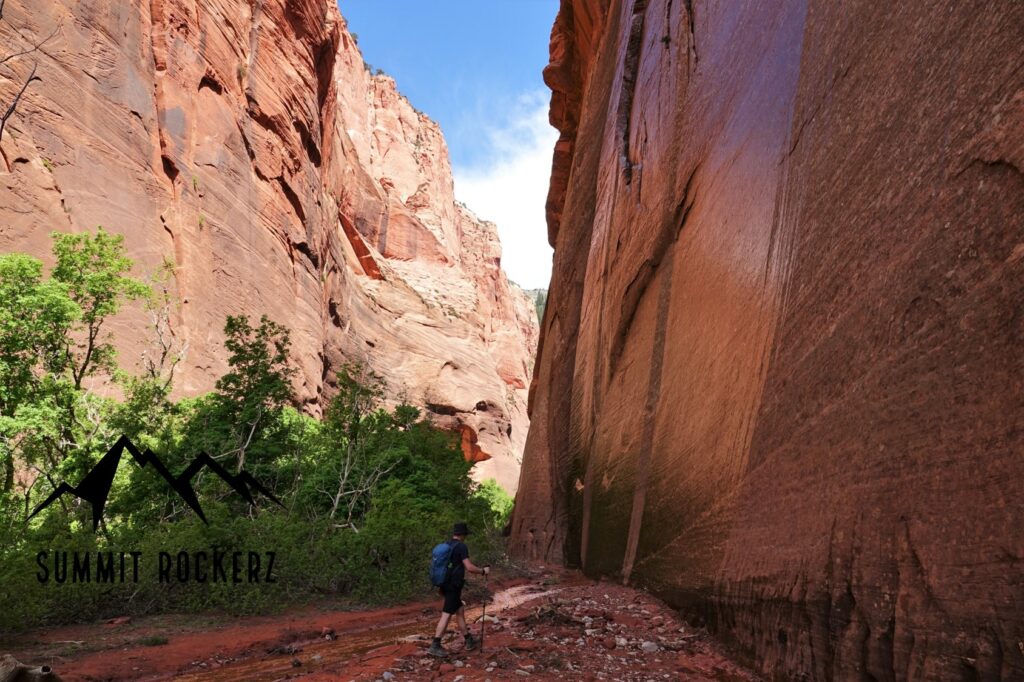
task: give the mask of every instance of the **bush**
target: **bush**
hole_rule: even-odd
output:
[[[495,523],[500,527],[504,527],[509,521],[514,504],[514,499],[492,478],[484,481],[477,488],[474,494],[485,501],[495,516]]]

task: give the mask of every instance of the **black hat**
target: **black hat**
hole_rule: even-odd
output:
[[[462,522],[454,523],[454,527],[452,533],[453,536],[467,536],[471,533],[466,523]]]

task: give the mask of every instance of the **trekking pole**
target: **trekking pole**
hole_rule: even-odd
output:
[[[484,649],[484,645],[486,622],[486,605],[489,598],[489,592],[487,588],[487,582],[489,575],[489,567],[488,570],[485,574],[485,596],[483,604],[483,609],[481,621],[480,652],[483,653]]]

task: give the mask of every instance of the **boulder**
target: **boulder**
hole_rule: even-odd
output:
[[[4,653],[0,658],[0,682],[60,682],[61,678],[47,666],[30,667],[20,663],[12,656]]]

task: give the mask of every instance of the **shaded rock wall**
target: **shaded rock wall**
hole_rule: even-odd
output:
[[[0,77],[0,101],[5,101],[37,60],[40,80],[30,87],[0,145],[0,249],[49,254],[49,231],[105,229],[123,234],[140,273],[152,271],[164,258],[173,262],[181,305],[171,325],[177,340],[189,349],[176,385],[179,395],[207,391],[225,367],[222,333],[225,314],[267,315],[291,328],[300,400],[314,413],[331,390],[334,372],[345,360],[363,360],[386,378],[391,396],[436,409],[439,423],[475,434],[477,469],[477,477],[494,477],[514,491],[528,422],[525,407],[536,337],[536,320],[531,301],[509,282],[500,267],[500,246],[495,228],[455,202],[447,149],[440,129],[399,94],[392,78],[371,75],[332,0],[270,0],[256,3],[190,0],[114,3],[87,1],[71,3],[7,0],[0,29],[0,44],[21,48],[56,31],[41,53],[11,62]],[[152,343],[144,314],[126,315],[113,324],[125,365],[131,366]]]
[[[1018,3],[706,2],[699,0],[563,0],[551,39],[551,118],[563,133],[555,151],[548,214],[555,263],[532,394],[530,430],[513,524],[513,550],[522,557],[572,564],[652,589],[721,632],[768,674],[793,679],[1018,679],[1024,677],[1024,519],[1024,345],[1024,6]]]

